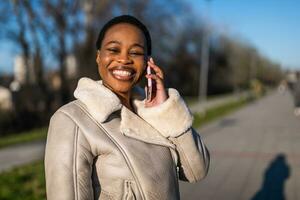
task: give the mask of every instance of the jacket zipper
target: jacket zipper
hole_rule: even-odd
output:
[[[106,133],[110,139],[114,142],[119,149],[123,155],[127,164],[128,165],[131,172],[132,173],[135,180],[137,184],[141,194],[143,200],[144,199],[145,199],[140,183],[129,160],[129,159],[126,154],[122,147],[118,144],[115,140],[108,132],[104,127],[101,127],[104,132],[106,132]]]

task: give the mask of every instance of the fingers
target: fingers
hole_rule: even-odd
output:
[[[164,79],[164,75],[162,70],[156,65],[155,65],[152,56],[148,62],[148,65],[153,69],[157,76],[158,76],[162,79]]]
[[[158,75],[154,74],[147,74],[146,77],[149,78],[156,80],[159,80],[157,81],[162,80]]]

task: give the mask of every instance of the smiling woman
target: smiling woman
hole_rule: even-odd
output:
[[[96,60],[102,81],[95,81],[86,77],[80,79],[74,94],[76,100],[60,108],[51,118],[48,132],[45,156],[45,163],[47,199],[73,199],[129,200],[133,199],[156,200],[176,200],[180,198],[178,184],[179,179],[191,182],[198,181],[207,175],[209,164],[209,154],[199,134],[191,127],[193,118],[189,110],[176,89],[165,89],[163,81],[164,75],[160,67],[156,65],[151,57],[151,39],[147,28],[137,19],[131,16],[123,15],[112,19],[102,28],[97,41],[97,55]],[[135,85],[145,76],[147,79],[151,80],[155,89],[152,92],[151,98],[145,99],[145,92]],[[149,74],[145,73],[146,65],[155,73]]]
[[[145,61],[147,58],[147,49],[145,49],[145,42],[144,35],[140,29],[133,25],[126,23],[122,23],[114,25],[109,29],[108,29],[102,42],[100,48],[97,53],[97,58],[98,70],[101,77],[102,77],[103,83],[106,86],[116,93],[120,98],[123,104],[132,110],[133,110],[131,105],[129,101],[131,88],[139,81],[143,74],[145,70]]]

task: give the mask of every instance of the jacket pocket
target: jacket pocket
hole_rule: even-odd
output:
[[[126,180],[124,182],[124,190],[123,199],[121,200],[136,200],[136,196],[134,194],[133,189],[133,185],[134,183],[130,181]]]
[[[101,190],[101,191],[100,195],[99,200],[114,200],[113,196],[109,193],[105,191]]]

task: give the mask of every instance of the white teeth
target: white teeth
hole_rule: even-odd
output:
[[[113,70],[113,72],[111,72],[115,75],[124,76],[129,76],[132,74],[130,72],[121,70]]]

